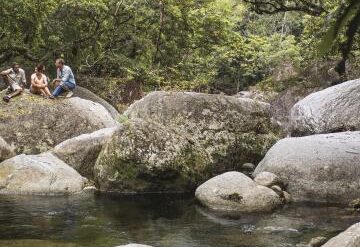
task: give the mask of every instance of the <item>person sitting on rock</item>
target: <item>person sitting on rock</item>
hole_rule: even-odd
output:
[[[11,98],[15,97],[21,94],[23,90],[22,86],[26,85],[26,81],[25,72],[23,69],[21,69],[19,64],[14,62],[11,68],[4,71],[0,72],[0,74],[3,78],[4,82],[9,86],[8,91],[9,94],[3,97],[4,102],[9,102]]]
[[[35,67],[35,72],[31,77],[31,81],[30,92],[34,94],[39,94],[43,96],[44,97],[52,99],[54,98],[51,93],[48,87],[48,82],[47,77],[44,73],[45,69],[45,66],[41,64],[40,64]]]
[[[61,94],[66,91],[69,93],[65,96],[67,97],[71,97],[76,86],[75,78],[73,73],[70,67],[66,65],[64,59],[58,58],[60,59],[56,59],[55,64],[55,65],[57,69],[57,78],[52,82],[54,83],[56,88],[55,89],[52,95],[55,97],[57,97]]]

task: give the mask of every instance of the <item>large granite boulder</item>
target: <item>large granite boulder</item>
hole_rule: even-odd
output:
[[[347,203],[355,199],[360,197],[360,132],[340,132],[342,133],[325,134],[293,138],[286,138],[281,140],[272,147],[257,167],[254,173],[255,176],[265,171],[273,173],[280,177],[281,181],[287,186],[286,189],[293,197],[294,201],[309,201],[320,202]]]
[[[37,154],[48,150],[60,143],[66,140],[82,134],[89,133],[99,129],[116,126],[117,122],[113,119],[108,111],[102,106],[91,101],[75,97],[67,99],[48,100],[35,95],[24,93],[23,95],[12,99],[10,103],[1,102],[0,113],[0,134],[6,142],[15,147],[16,153]]]
[[[244,212],[248,213],[253,212],[270,212],[280,205],[282,202],[279,196],[272,189],[257,184],[244,174],[237,172],[228,172],[210,179],[196,189],[195,196],[203,205],[211,209],[226,212]]]
[[[329,240],[326,244],[322,245],[322,247],[359,247],[360,245],[360,223],[357,223],[348,228],[347,230],[343,232]]]
[[[15,150],[14,152],[14,147],[10,146],[1,136],[0,138],[0,162],[4,160],[8,159],[16,155]]]
[[[206,151],[194,142],[191,137],[177,129],[172,129],[161,124],[139,119],[134,119],[124,122],[121,126],[104,146],[98,158],[94,168],[95,180],[98,187],[101,191],[112,191],[129,193],[136,192],[183,192],[192,190],[200,183],[208,178],[213,170],[209,156]]]
[[[74,95],[75,97],[79,97],[83,99],[89,100],[93,102],[97,103],[103,106],[111,115],[115,120],[119,119],[120,115],[118,111],[109,103],[105,100],[89,90],[83,87],[79,86],[77,86],[74,91]]]
[[[0,163],[0,194],[24,194],[47,195],[59,195],[76,193],[81,192],[86,185],[87,180],[80,175],[72,168],[56,157],[49,153],[44,153],[39,155],[28,155],[22,154],[7,160]]]
[[[53,155],[54,154],[77,171],[83,176],[92,180],[93,176],[93,169],[96,161],[101,150],[103,146],[112,136],[116,132],[117,127],[113,127],[111,128],[104,128],[89,134],[84,134],[65,141],[57,145],[52,151]]]
[[[360,102],[359,98],[360,92],[360,79],[349,81],[343,83],[312,94],[295,104],[291,111],[291,131],[293,136],[338,132],[349,130],[360,130]]]
[[[232,97],[221,95],[214,95],[190,92],[154,92],[149,94],[144,98],[132,104],[124,114],[129,118],[141,118],[145,120],[151,120],[169,128],[176,128],[187,134],[210,154],[212,161],[216,166],[219,173],[228,170],[237,170],[246,162],[258,163],[265,154],[268,149],[272,146],[277,139],[279,128],[271,121],[270,105],[265,103],[249,99]]]

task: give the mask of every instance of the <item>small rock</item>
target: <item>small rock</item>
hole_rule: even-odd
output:
[[[241,168],[243,171],[249,172],[253,172],[255,170],[256,166],[254,164],[250,163],[244,163]]]
[[[151,247],[153,246],[138,244],[128,244],[126,245],[121,245],[116,247]]]
[[[292,198],[290,194],[288,192],[284,191],[283,192],[283,198],[285,203],[287,203],[287,204],[292,202]]]
[[[311,241],[310,241],[308,246],[311,247],[320,247],[327,242],[327,238],[320,236],[318,237],[312,238]]]
[[[276,185],[272,185],[274,186],[271,186],[271,189],[275,192],[280,196],[283,197],[283,192],[280,186]]]
[[[254,181],[260,185],[262,185],[266,187],[270,187],[274,185],[280,185],[281,183],[281,182],[280,178],[276,175],[270,172],[268,172],[264,171],[256,175]]]
[[[354,211],[360,211],[360,198],[359,198],[357,199],[356,199],[350,202],[349,205]]]

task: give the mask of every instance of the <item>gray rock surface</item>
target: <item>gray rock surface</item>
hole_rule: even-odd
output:
[[[338,132],[349,130],[360,130],[360,102],[359,98],[360,92],[360,79],[349,81],[343,83],[312,94],[295,104],[291,111],[291,129],[292,135],[298,136],[303,135]]]
[[[119,127],[113,127],[111,128],[104,128],[89,134],[84,134],[65,141],[55,146],[52,152],[54,154],[77,171],[83,176],[92,179],[93,177],[93,170],[95,163],[102,148],[105,143],[110,139],[117,129]]]
[[[37,154],[47,151],[63,141],[86,133],[90,133],[96,130],[108,127],[113,127],[118,124],[104,107],[97,103],[76,97],[68,99],[47,100],[39,96],[24,93],[22,96],[12,99],[10,103],[0,102],[0,134],[6,142],[15,147],[16,153]]]
[[[156,123],[139,119],[132,119],[122,123],[124,124],[115,132],[113,136],[104,146],[96,162],[94,169],[95,181],[101,191],[112,191],[128,193],[137,192],[186,192],[196,188],[196,186],[210,177],[213,169],[210,160],[209,156],[204,149],[195,143],[189,136],[177,129],[172,129],[161,124]]]
[[[15,147],[10,146],[1,136],[0,139],[0,162],[4,160],[8,159],[16,155],[14,148]]]
[[[200,201],[200,203],[209,208],[215,210],[227,212],[269,212],[273,210],[281,204],[280,197],[275,192],[268,188],[257,184],[244,174],[237,172],[228,172],[221,175],[219,175],[205,182],[205,183],[198,187],[195,193],[196,198]]]
[[[308,247],[320,247],[327,242],[327,238],[323,237],[319,236],[321,237],[318,237],[312,238],[310,242],[309,243]]]
[[[348,228],[347,230],[343,232],[329,240],[326,244],[322,245],[322,247],[359,247],[360,245],[360,223],[357,223]]]
[[[89,100],[96,103],[101,104],[111,115],[116,121],[120,116],[119,112],[109,103],[108,102],[89,90],[83,87],[79,86],[77,86],[74,91],[74,95],[75,97],[79,97],[83,99]]]
[[[286,186],[286,191],[289,192],[295,201],[327,202],[338,203],[348,203],[354,199],[359,198],[360,184],[360,132],[345,132],[329,134],[325,134],[294,138],[286,138],[281,140],[272,147],[257,167],[254,173],[255,176],[265,171],[273,173],[280,177]]]
[[[148,245],[136,244],[128,244],[126,245],[121,245],[116,247],[152,247]]]
[[[190,92],[152,92],[142,99],[131,105],[125,114],[128,118],[140,118],[153,121],[170,128],[177,128],[192,138],[196,142],[200,144],[211,155],[212,161],[217,167],[219,173],[229,170],[236,170],[240,169],[242,164],[246,162],[258,163],[268,150],[278,138],[277,136],[279,131],[278,126],[274,124],[271,119],[270,108],[269,104],[249,99],[243,99],[221,95],[214,95]]]
[[[265,172],[267,171],[259,173],[258,173],[254,179],[254,180],[257,184],[262,185],[266,187],[270,187],[274,185],[281,185],[281,181],[279,177],[276,175],[270,172]]]
[[[22,154],[4,161],[0,165],[0,194],[24,194],[47,195],[55,195],[70,194],[80,192],[86,185],[87,180],[81,176],[72,168],[56,157],[49,153],[44,153],[39,155],[28,155]]]

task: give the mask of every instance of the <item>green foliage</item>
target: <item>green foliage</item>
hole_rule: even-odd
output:
[[[317,48],[327,27],[336,17],[340,0],[321,0],[319,6],[309,5],[306,11],[306,5],[296,5],[295,1],[276,1],[278,5],[271,9],[261,6],[262,1],[246,0],[250,5],[238,0],[76,0],[58,1],[54,0],[0,0],[0,66],[8,66],[14,59],[21,63],[24,67],[31,70],[39,62],[45,63],[54,77],[53,59],[62,55],[78,74],[100,77],[115,77],[124,83],[137,81],[142,84],[145,90],[164,89],[220,91],[232,94],[249,86],[268,79],[285,64],[289,64],[295,68],[305,67],[317,58]],[[328,36],[332,41],[335,35],[344,31],[356,12],[351,8],[343,14]],[[337,57],[342,52],[334,47],[328,55]],[[341,36],[336,38],[340,43],[345,40]],[[273,13],[269,16],[258,13]],[[110,86],[101,88],[112,90]],[[353,1],[355,5],[359,2]]]

